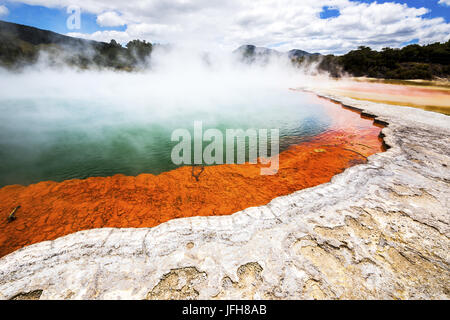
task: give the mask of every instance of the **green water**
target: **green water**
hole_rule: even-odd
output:
[[[47,180],[61,181],[66,179],[85,178],[95,176],[110,176],[115,174],[136,175],[143,173],[157,174],[176,168],[170,157],[172,148],[178,143],[171,140],[172,131],[178,128],[188,129],[192,135],[194,121],[202,121],[204,129],[216,128],[225,134],[225,129],[279,129],[281,150],[327,130],[331,120],[320,105],[310,101],[298,93],[285,92],[281,93],[277,92],[267,99],[253,99],[250,103],[240,102],[230,105],[226,102],[209,106],[205,104],[200,106],[193,104],[176,106],[144,101],[137,106],[129,105],[125,102],[97,101],[78,99],[67,100],[58,98],[26,99],[0,99],[0,186],[12,184],[29,184]]]

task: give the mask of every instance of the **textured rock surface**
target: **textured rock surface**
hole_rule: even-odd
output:
[[[450,223],[450,117],[407,107],[395,107],[341,98],[343,104],[358,108],[389,124],[383,131],[387,145],[391,147],[387,152],[371,156],[367,164],[357,165],[334,177],[331,182],[275,199],[268,205],[244,210],[230,216],[214,217],[197,217],[173,220],[153,228],[131,229],[99,229],[84,231],[26,247],[0,259],[0,298],[118,299],[217,298],[320,299],[325,298],[354,299],[384,298],[391,299],[448,299],[450,295],[449,243]]]
[[[344,111],[341,106],[314,95],[301,94],[319,105],[333,121],[326,131],[307,141],[293,145],[279,154],[279,168],[275,175],[261,175],[261,169],[269,166],[264,164],[229,164],[201,167],[192,167],[184,166],[158,175],[142,174],[135,176],[116,175],[111,177],[95,177],[58,182],[46,181],[28,186],[13,185],[0,188],[0,257],[26,246],[36,243],[57,238],[80,231],[98,228],[144,228],[154,227],[171,219],[195,216],[212,216],[229,215],[247,208],[265,205],[275,198],[328,182],[337,174],[356,164],[365,163],[368,156],[382,151],[382,141],[378,138],[383,126],[373,126],[373,119],[363,119],[358,112]],[[12,224],[5,218],[18,204],[20,208],[15,215],[16,219]]]

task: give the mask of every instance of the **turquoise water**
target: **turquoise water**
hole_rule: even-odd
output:
[[[125,100],[111,101],[100,101],[85,99],[37,98],[29,99],[0,99],[0,186],[12,184],[29,184],[47,180],[61,181],[66,179],[85,178],[95,176],[110,176],[115,174],[136,175],[143,173],[157,174],[176,168],[170,157],[172,148],[178,143],[171,140],[172,131],[178,128],[188,129],[192,135],[194,121],[202,121],[204,129],[215,128],[224,133],[226,129],[279,129],[281,150],[327,130],[331,122],[323,107],[297,92],[286,91],[281,92],[265,93],[264,98],[219,102],[205,103],[198,105],[191,101],[184,105],[165,104],[160,102],[142,101],[137,104],[135,100],[127,104]]]

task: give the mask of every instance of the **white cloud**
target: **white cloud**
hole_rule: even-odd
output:
[[[131,39],[135,39],[135,38],[125,31],[125,32],[118,31],[112,30],[109,30],[105,31],[98,31],[91,34],[86,34],[75,32],[73,32],[67,33],[68,36],[87,39],[90,40],[100,41],[105,42],[110,42],[111,39],[113,39],[120,43],[126,43]]]
[[[98,15],[96,20],[97,24],[103,27],[109,27],[122,26],[126,24],[126,20],[121,16],[119,16],[116,12],[112,11],[109,11]]]
[[[9,13],[9,11],[7,7],[3,5],[0,5],[0,17],[3,17],[8,15]]]
[[[361,45],[366,45],[378,49],[387,46],[395,47],[417,38],[421,44],[439,41],[443,42],[449,40],[450,26],[443,18],[423,18],[429,9],[408,7],[408,5],[391,2],[369,4],[346,0],[254,0],[250,1],[234,0],[152,0],[145,1],[137,0],[80,0],[76,3],[82,8],[82,12],[89,12],[97,15],[99,25],[108,26],[127,25],[126,31],[99,31],[92,34],[76,35],[91,39],[109,41],[112,37],[123,43],[133,39],[144,39],[151,42],[187,44],[193,46],[207,47],[207,49],[220,48],[231,50],[243,44],[252,44],[263,46],[282,43],[278,50],[286,50],[297,48],[312,52],[331,53],[344,53]],[[12,0],[32,4],[36,4],[56,8],[61,8],[71,4],[74,0]],[[319,18],[323,6],[330,6],[340,11],[340,16],[325,20]]]
[[[439,3],[440,4],[450,6],[450,0],[440,0]]]

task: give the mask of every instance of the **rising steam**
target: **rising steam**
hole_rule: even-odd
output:
[[[97,175],[111,175],[116,173],[135,174],[143,172],[158,173],[173,167],[156,168],[160,162],[170,162],[170,153],[154,147],[163,141],[169,141],[171,130],[181,127],[190,127],[194,120],[203,120],[210,126],[226,125],[237,128],[244,127],[250,122],[256,125],[276,125],[276,121],[284,121],[288,132],[297,130],[299,116],[291,116],[297,112],[306,112],[300,108],[307,104],[302,96],[289,92],[289,88],[302,86],[313,81],[320,82],[327,78],[310,77],[307,71],[296,68],[286,59],[275,57],[264,63],[245,64],[232,53],[207,53],[173,47],[169,50],[155,48],[148,68],[133,72],[102,70],[82,70],[47,62],[45,55],[34,65],[25,68],[18,72],[0,70],[0,119],[2,126],[0,133],[0,156],[3,160],[0,169],[0,185],[16,183],[28,183],[51,179],[59,180]],[[316,118],[320,118],[319,111],[315,111]],[[141,160],[132,162],[133,157]],[[111,166],[105,164],[105,158]]]

